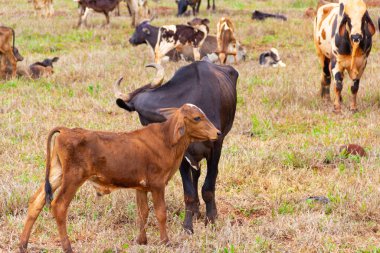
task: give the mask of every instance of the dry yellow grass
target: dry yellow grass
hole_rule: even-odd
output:
[[[139,246],[133,243],[138,231],[135,222],[135,199],[133,190],[118,191],[102,198],[97,198],[92,187],[86,183],[78,192],[69,211],[69,235],[77,252],[380,252],[380,173],[379,169],[380,133],[380,81],[379,34],[375,35],[373,50],[359,90],[359,113],[353,115],[348,111],[349,83],[345,82],[343,95],[344,103],[342,115],[332,114],[332,104],[324,104],[318,96],[320,71],[312,40],[312,21],[303,19],[303,11],[312,1],[286,0],[248,1],[217,1],[218,12],[207,13],[203,2],[201,16],[211,19],[211,31],[216,34],[216,23],[222,15],[230,15],[236,24],[237,36],[247,48],[249,60],[236,66],[240,74],[238,86],[238,107],[234,127],[226,139],[221,159],[216,194],[219,216],[215,226],[204,227],[203,217],[194,224],[195,235],[189,236],[181,228],[184,207],[181,180],[178,172],[167,186],[168,224],[172,247],[158,246],[158,231],[154,214],[150,214],[148,233],[149,246]],[[88,19],[92,28],[76,30],[77,14],[76,5],[71,1],[55,1],[56,15],[50,19],[37,19],[33,17],[32,5],[23,0],[8,1],[0,0],[1,24],[14,27],[17,33],[16,44],[28,64],[46,57],[59,56],[60,60],[55,66],[56,73],[51,78],[32,81],[20,79],[0,83],[0,252],[15,252],[30,198],[44,178],[46,136],[51,128],[60,125],[110,131],[129,131],[140,127],[136,113],[126,113],[115,105],[111,84],[121,75],[126,76],[124,89],[130,91],[148,82],[154,73],[143,67],[153,59],[148,46],[132,47],[126,41],[133,32],[126,9],[122,8],[122,17],[111,17],[111,27],[100,28],[105,19],[101,14],[94,14]],[[61,252],[55,221],[46,208],[35,224],[30,245],[31,252]],[[278,47],[287,67],[280,69],[267,69],[259,67],[257,59],[261,51],[271,47]],[[369,157],[360,159],[356,157],[343,158],[338,154],[339,145],[355,142],[366,147]],[[285,13],[289,18],[288,22],[275,21],[255,22],[250,20],[250,12],[254,9]],[[163,0],[150,5],[172,7],[171,15],[157,17],[153,25],[183,23],[190,18],[175,18],[174,0]],[[326,196],[331,200],[327,205],[304,200],[310,196]],[[185,62],[166,64],[167,79]],[[372,17],[376,17],[380,9],[371,9]]]

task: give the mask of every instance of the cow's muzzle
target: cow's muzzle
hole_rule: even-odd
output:
[[[363,38],[363,36],[359,34],[353,34],[355,35],[351,35],[351,40],[355,43],[360,43],[360,42]]]

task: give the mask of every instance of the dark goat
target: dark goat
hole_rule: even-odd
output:
[[[45,59],[45,60],[41,62],[37,62],[29,66],[29,71],[31,78],[35,79],[44,76],[49,76],[53,74],[54,73],[53,68],[53,63],[58,61],[59,59],[59,57],[55,57],[51,59]]]
[[[79,19],[77,27],[78,27],[82,26],[81,25],[83,21],[85,25],[87,25],[87,21],[86,21],[88,14],[91,10],[91,9],[95,11],[96,12],[102,13],[105,15],[106,19],[106,23],[107,25],[110,23],[109,12],[113,11],[118,5],[120,1],[121,0],[95,0],[97,1],[91,0],[74,0],[77,1],[80,7],[80,12]]]
[[[210,120],[222,133],[216,142],[200,142],[191,144],[187,150],[180,166],[180,170],[183,183],[185,206],[185,213],[184,228],[189,231],[193,231],[193,226],[192,221],[193,215],[199,215],[198,180],[201,174],[199,163],[204,157],[207,161],[207,174],[202,189],[202,197],[206,204],[206,222],[214,222],[217,215],[217,210],[215,200],[215,187],[218,170],[218,165],[221,153],[224,138],[232,128],[235,115],[237,99],[236,88],[238,73],[233,67],[226,65],[218,65],[204,61],[198,61],[179,69],[170,80],[163,85],[157,88],[152,88],[151,84],[145,88],[127,95],[122,94],[119,89],[120,80],[115,86],[115,93],[118,106],[130,112],[135,111],[139,114],[140,122],[144,125],[156,122],[160,122],[165,119],[158,113],[158,108],[169,107],[175,107],[187,103],[191,103],[199,107],[206,115]],[[163,72],[159,71],[160,77],[154,79],[159,81],[154,83],[155,87],[162,82]]]
[[[264,20],[268,18],[273,18],[280,19],[286,21],[287,21],[287,17],[283,15],[278,14],[274,14],[266,13],[259,11],[255,10],[252,14],[252,19],[257,20]]]

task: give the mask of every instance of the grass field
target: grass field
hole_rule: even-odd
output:
[[[315,1],[285,0],[235,1],[227,0],[217,1],[217,12],[207,13],[204,0],[200,16],[211,19],[211,32],[216,35],[216,23],[223,14],[232,17],[237,27],[237,36],[249,52],[247,61],[236,66],[240,74],[238,85],[238,106],[234,126],[225,141],[220,164],[216,195],[219,216],[215,226],[204,227],[204,216],[194,224],[195,234],[190,236],[183,232],[181,225],[184,217],[182,185],[179,173],[168,184],[166,198],[168,209],[168,229],[172,244],[170,247],[160,246],[158,229],[152,210],[149,217],[148,246],[135,245],[134,240],[137,234],[134,190],[122,190],[101,198],[96,197],[93,187],[86,183],[78,192],[69,210],[68,228],[73,248],[76,252],[351,252],[380,252],[380,115],[380,47],[379,34],[375,35],[373,48],[361,85],[358,98],[359,112],[355,114],[349,113],[349,82],[345,83],[343,93],[344,104],[342,115],[332,113],[332,103],[324,103],[319,96],[321,70],[315,54],[312,36],[312,20],[303,18],[303,11]],[[45,145],[48,131],[55,126],[82,127],[96,130],[129,131],[141,127],[136,113],[127,113],[116,106],[111,84],[120,76],[126,77],[122,89],[130,91],[149,82],[155,73],[143,67],[154,59],[148,46],[132,47],[127,42],[133,32],[125,5],[121,17],[111,16],[111,27],[101,28],[105,18],[97,13],[89,17],[90,28],[74,29],[77,21],[77,5],[69,0],[55,0],[56,15],[50,19],[40,19],[33,16],[32,5],[23,0],[0,0],[0,23],[16,28],[16,45],[25,59],[20,65],[26,65],[48,57],[59,56],[60,60],[55,66],[55,74],[50,78],[33,81],[21,79],[0,82],[0,252],[15,252],[26,213],[29,198],[43,181],[46,149]],[[46,207],[34,226],[29,246],[30,252],[62,252],[55,221]],[[287,67],[279,69],[259,67],[258,54],[271,47],[278,48]],[[166,16],[160,16],[153,21],[154,25],[185,23],[191,17],[175,18],[176,8],[173,0],[162,0],[158,3],[150,1],[150,7],[166,6],[171,8]],[[284,13],[290,18],[288,22],[272,20],[257,22],[250,20],[250,13],[255,9]],[[339,154],[339,146],[349,143],[357,143],[365,147],[369,155],[366,159],[350,155],[347,159]],[[165,64],[167,80],[186,62]],[[326,196],[331,201],[326,204],[305,200],[310,196]],[[379,9],[370,9],[372,18],[377,20]],[[206,207],[201,203],[202,214]],[[201,183],[205,174],[203,170]]]

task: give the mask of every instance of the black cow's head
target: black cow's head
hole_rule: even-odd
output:
[[[347,32],[351,41],[351,44],[358,45],[363,39],[365,35],[369,33],[372,37],[375,33],[375,27],[369,15],[367,10],[366,5],[363,0],[351,0],[344,3],[340,3],[339,15],[343,17],[339,26],[339,35],[342,36]]]
[[[176,0],[176,2],[178,6],[178,11],[177,16],[180,16],[184,14],[187,10],[187,8],[189,4],[188,0]]]
[[[135,46],[145,43],[146,43],[146,39],[148,35],[149,36],[151,32],[151,27],[149,21],[144,21],[137,26],[136,25],[135,31],[131,38],[129,39],[129,43]]]
[[[24,58],[23,58],[16,47],[13,47],[13,53],[17,61],[23,61]]]

